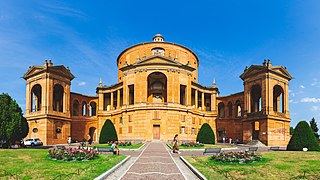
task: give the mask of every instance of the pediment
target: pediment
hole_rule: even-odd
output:
[[[194,71],[195,69],[194,67],[190,66],[188,65],[190,64],[183,64],[179,62],[163,56],[157,55],[156,56],[152,56],[145,59],[139,60],[132,64],[125,64],[127,65],[119,69],[120,70],[124,71],[141,66],[156,65],[174,66],[177,67],[185,69],[190,71]]]
[[[37,75],[43,73],[48,73],[57,74],[57,75],[66,77],[70,79],[71,81],[74,77],[74,75],[70,72],[71,71],[63,66],[53,66],[49,67],[37,66],[32,66],[32,67],[28,69],[28,71],[24,74],[23,78],[26,79],[30,78],[29,77]]]
[[[290,80],[293,78],[289,72],[288,73],[287,69],[281,66],[274,66],[276,67],[272,67],[271,70],[272,72],[278,75],[281,75],[289,79]]]
[[[161,56],[157,55],[158,56],[154,56],[148,57],[149,58],[143,60],[139,60],[135,63],[132,65],[152,64],[167,64],[178,65],[182,65],[182,64],[178,62],[173,60],[166,57]]]
[[[240,74],[240,78],[244,80],[245,79],[249,77],[250,77],[254,76],[258,74],[270,72],[276,75],[281,76],[290,80],[293,78],[287,70],[287,69],[281,66],[261,66],[253,65],[246,69],[245,71],[241,76]]]
[[[25,74],[24,74],[23,78],[25,79],[31,76],[33,76],[40,73],[44,71],[44,68],[42,67],[36,66],[32,66],[32,68],[31,66]]]

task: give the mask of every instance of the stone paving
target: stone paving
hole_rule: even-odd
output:
[[[132,165],[125,173],[121,179],[135,180],[138,179],[172,179],[179,180],[186,179],[184,175],[180,170],[175,161],[170,151],[166,147],[164,143],[160,142],[152,142],[148,144],[147,143],[146,147],[137,158],[135,162]]]

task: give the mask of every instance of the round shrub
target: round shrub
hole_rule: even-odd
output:
[[[306,121],[300,121],[297,125],[294,130],[294,132],[287,146],[287,150],[296,151],[302,151],[303,148],[308,148],[308,151],[319,151],[320,149],[319,145],[310,126],[309,125]]]
[[[215,135],[212,129],[209,124],[206,123],[202,125],[197,136],[197,137],[196,141],[201,143],[208,144],[215,144]]]
[[[114,126],[112,122],[110,121],[112,120],[106,120],[106,121],[103,126],[100,133],[99,143],[102,144],[103,144],[107,143],[111,141],[118,141],[118,139],[116,131]]]

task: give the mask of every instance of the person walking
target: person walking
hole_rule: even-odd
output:
[[[178,145],[178,135],[177,133],[174,137],[173,142],[173,153],[179,153],[180,154],[179,148]]]

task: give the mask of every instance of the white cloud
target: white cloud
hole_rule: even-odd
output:
[[[78,86],[82,86],[86,85],[86,82],[80,82],[79,81]]]
[[[292,103],[293,101],[294,100],[289,100],[289,103]]]
[[[320,98],[313,98],[308,97],[301,99],[301,102],[310,103],[319,103],[320,102]]]
[[[320,107],[318,106],[312,106],[311,111],[319,111],[320,109]]]
[[[300,86],[301,89],[305,89],[305,86],[301,85]]]

